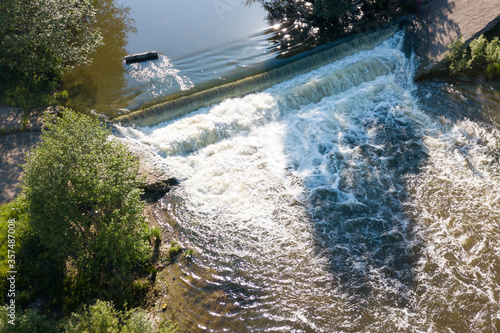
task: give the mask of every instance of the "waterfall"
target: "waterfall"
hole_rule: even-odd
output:
[[[448,118],[444,109],[433,113],[425,110],[416,95],[414,80],[415,59],[402,51],[404,33],[380,32],[381,42],[370,39],[371,47],[339,46],[336,56],[324,56],[336,61],[318,60],[320,55],[283,69],[241,82],[188,98],[175,116],[159,105],[157,115],[121,123],[144,124],[140,127],[115,125],[117,135],[134,150],[149,152],[153,163],[167,174],[179,178],[181,185],[161,201],[169,218],[173,219],[184,244],[198,253],[192,262],[180,261],[178,266],[180,278],[168,284],[172,307],[179,305],[178,320],[184,330],[302,332],[495,332],[499,324],[500,235],[498,229],[500,218],[500,200],[499,131],[484,122]],[[197,100],[201,108],[187,114],[194,106],[190,98]],[[224,89],[237,97],[222,99]]]
[[[302,59],[262,73],[230,83],[224,84],[185,96],[181,96],[174,99],[115,118],[112,122],[124,125],[150,126],[182,116],[197,109],[218,103],[228,98],[239,97],[266,89],[278,83],[289,79],[299,74],[305,73],[324,65],[359,51],[371,49],[382,41],[394,34],[397,29],[397,25],[390,25],[389,27],[358,37]]]

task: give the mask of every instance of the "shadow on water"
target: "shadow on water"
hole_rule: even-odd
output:
[[[327,188],[317,188],[312,190],[308,198],[309,208],[317,242],[317,250],[328,258],[331,272],[340,286],[340,290],[348,294],[354,312],[361,314],[379,302],[396,307],[405,307],[409,305],[408,291],[414,286],[413,267],[419,259],[420,253],[419,244],[412,232],[412,220],[405,209],[409,189],[405,181],[408,175],[417,175],[426,160],[427,155],[418,133],[411,124],[383,113],[380,118],[368,118],[360,120],[358,125],[371,134],[363,139],[352,133],[347,133],[341,143],[343,150],[355,150],[359,153],[353,158],[338,152],[323,152],[330,155],[332,171],[338,175],[338,184],[335,189]]]
[[[416,11],[416,1],[400,0],[370,2],[366,1],[354,3],[349,11],[341,15],[336,14],[341,8],[326,13],[322,10],[317,10],[315,6],[335,6],[342,7],[342,4],[326,4],[320,1],[297,1],[283,0],[279,1],[247,0],[247,4],[259,1],[268,13],[266,19],[270,27],[265,33],[270,44],[269,49],[280,58],[288,58],[332,41],[352,35],[371,32],[389,24],[392,20]]]
[[[428,111],[436,116],[444,116],[454,121],[462,120],[467,118],[490,124],[497,128],[500,128],[500,112],[498,108],[500,104],[500,80],[492,81],[488,81],[483,74],[475,75],[445,78],[439,77],[430,78],[416,83],[418,87],[418,96]],[[440,111],[446,110],[445,115]]]
[[[107,116],[116,116],[116,107],[125,106],[130,97],[123,94],[127,82],[125,76],[125,68],[121,62],[126,53],[125,47],[128,41],[128,34],[136,32],[133,19],[130,18],[130,7],[119,5],[116,0],[95,1],[96,21],[93,27],[101,30],[104,45],[98,48],[93,57],[92,65],[79,67],[64,78],[63,88],[68,91],[70,99],[70,107],[80,109],[95,108],[100,106],[100,111],[107,112]]]
[[[349,331],[359,331],[373,324],[373,317],[377,307],[404,308],[415,311],[417,285],[415,277],[417,264],[422,257],[428,241],[422,240],[415,230],[416,216],[415,210],[408,205],[415,193],[409,179],[419,177],[428,162],[429,155],[423,141],[423,132],[418,123],[404,117],[392,117],[389,106],[385,111],[373,113],[363,119],[351,119],[351,123],[338,143],[339,149],[328,142],[317,142],[316,148],[319,154],[329,156],[329,172],[336,175],[333,186],[309,186],[306,179],[308,209],[316,240],[316,252],[328,259],[328,267],[339,288],[349,299],[352,326],[343,328]],[[500,118],[498,107],[500,100],[500,82],[487,82],[484,77],[469,78],[435,78],[419,82],[414,92],[419,106],[434,121],[452,125],[467,120],[484,124],[488,127],[499,128]],[[454,314],[438,324],[444,327],[467,328],[466,319],[453,318]],[[471,160],[466,148],[459,150],[465,160]],[[469,162],[468,169],[480,176]],[[355,155],[347,152],[357,151]]]

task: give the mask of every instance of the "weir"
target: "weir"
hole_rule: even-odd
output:
[[[180,233],[179,238],[197,253],[188,263],[180,259],[175,272],[178,277],[168,285],[169,301],[184,332],[198,331],[201,326],[214,331],[244,331],[357,332],[443,331],[464,332],[496,332],[500,307],[498,300],[498,254],[500,239],[497,228],[500,217],[498,152],[500,148],[500,132],[483,121],[454,116],[466,108],[479,109],[482,104],[470,104],[459,89],[450,101],[449,91],[433,84],[423,87],[413,81],[417,62],[414,54],[406,54],[405,32],[399,31],[371,50],[362,51],[244,97],[224,100],[201,111],[152,127],[115,126],[115,132],[133,151],[148,155],[148,160],[164,174],[175,175],[181,184],[163,199],[155,212]]]
[[[150,126],[177,118],[196,110],[222,101],[228,98],[239,97],[266,89],[278,83],[315,69],[360,51],[371,49],[394,34],[398,29],[398,24],[393,24],[385,28],[352,39],[301,59],[253,76],[211,88],[136,111],[113,119],[113,123],[128,126],[132,125],[141,126]]]

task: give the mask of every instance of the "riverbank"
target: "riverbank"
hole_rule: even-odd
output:
[[[424,5],[418,12],[415,19],[409,28],[415,52],[421,60],[416,76],[417,80],[437,71],[442,71],[447,68],[443,62],[447,51],[448,44],[462,36],[467,43],[490,30],[500,22],[500,7],[497,0],[433,0]]]

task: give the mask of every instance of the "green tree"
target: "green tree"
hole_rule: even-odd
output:
[[[450,43],[448,47],[447,59],[449,62],[449,68],[452,74],[464,73],[470,71],[483,71],[491,79],[498,77],[500,77],[500,40],[498,36],[489,41],[483,34],[466,45],[462,37]]]
[[[49,304],[57,306],[61,302],[62,296],[65,261],[56,259],[48,255],[46,247],[42,243],[30,224],[26,210],[27,206],[22,194],[16,198],[13,202],[0,206],[0,259],[0,300],[7,300],[8,281],[6,277],[10,274],[6,273],[11,270],[24,272],[16,276],[16,304],[22,308],[37,299],[47,300]],[[9,258],[8,254],[14,254],[15,258]],[[9,266],[14,262],[14,268]]]
[[[43,132],[41,143],[27,159],[22,182],[30,225],[53,258],[67,260],[67,274],[74,282],[75,302],[99,295],[106,298],[123,293],[124,287],[133,281],[131,271],[137,264],[146,262],[150,251],[147,235],[147,225],[143,212],[143,204],[140,200],[139,180],[137,175],[138,163],[127,151],[126,147],[110,137],[110,131],[96,120],[70,111],[65,111],[62,118],[50,120],[46,117],[47,129]]]
[[[92,29],[92,23],[95,18],[95,12],[91,0],[1,0],[0,5],[0,82],[4,83],[3,90],[7,90],[11,94],[19,94],[38,93],[44,89],[54,91],[62,75],[76,66],[90,61],[90,56],[101,43],[101,31]]]
[[[112,303],[98,300],[96,303],[90,306],[84,306],[82,311],[72,314],[65,324],[65,332],[78,333],[94,332],[119,333],[173,333],[178,332],[178,325],[170,321],[163,321],[158,328],[155,328],[152,321],[148,320],[148,313],[138,308],[133,309],[126,311],[117,311],[114,307]]]

